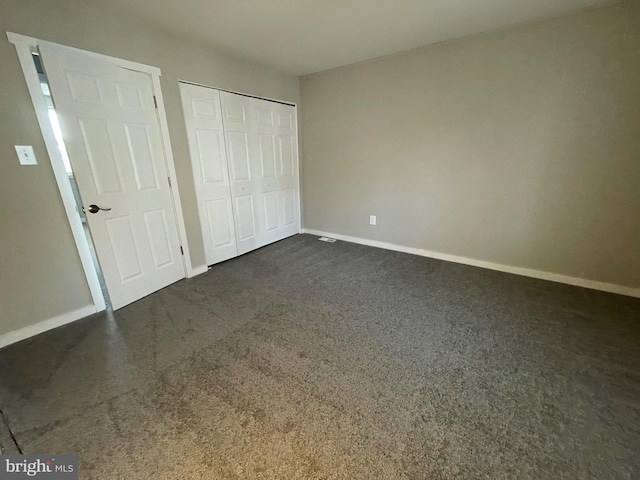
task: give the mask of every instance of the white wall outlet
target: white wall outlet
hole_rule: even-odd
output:
[[[370,215],[370,225],[371,225],[375,226],[377,222],[377,219],[375,215]]]
[[[36,165],[37,163],[33,148],[32,146],[15,145],[15,149],[19,159],[21,165]]]

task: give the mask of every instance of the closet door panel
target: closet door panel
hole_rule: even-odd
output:
[[[271,191],[263,193],[265,212],[264,211],[265,219],[265,223],[266,231],[271,232],[277,230],[280,224],[279,217],[279,210],[278,191]]]
[[[180,83],[180,90],[191,159],[198,211],[202,232],[206,263],[210,265],[235,257],[237,253],[235,228],[226,149],[222,119],[222,113],[219,91],[201,86]]]
[[[229,157],[229,163],[231,167],[232,177],[232,182],[234,183],[251,181],[251,172],[248,141],[247,134],[243,132],[232,132],[227,133],[227,136]]]
[[[197,153],[195,159],[199,168],[201,176],[201,180],[203,184],[222,184],[228,186],[225,173],[226,169],[226,159],[224,156],[224,148],[222,144],[223,139],[220,131],[215,129],[199,128],[195,128],[196,144]]]
[[[219,200],[210,200],[205,202],[205,206],[207,215],[207,225],[211,233],[211,243],[214,248],[226,247],[235,244],[235,235],[233,225],[233,212],[230,199],[221,199]]]
[[[238,237],[239,241],[246,241],[255,238],[256,234],[255,214],[253,206],[254,202],[253,195],[236,196],[234,200],[236,206]]]
[[[300,218],[297,147],[296,107],[203,87],[180,84],[190,147],[199,213],[208,264],[216,263],[298,233],[300,229]]]
[[[260,112],[257,128],[259,140],[261,164],[260,180],[265,207],[272,216],[267,221],[268,225],[267,234],[269,242],[277,241],[300,232],[297,142],[297,135],[295,107],[258,99],[254,99],[256,112]],[[277,227],[275,221],[277,210]]]
[[[280,199],[280,203],[282,206],[282,227],[290,227],[296,223],[296,203],[295,191],[292,187],[288,189],[283,189],[278,192]]]
[[[278,142],[280,149],[280,165],[279,176],[284,178],[293,179],[295,172],[295,162],[293,153],[294,149],[293,144],[293,139],[291,135],[278,135]]]
[[[273,135],[259,134],[259,142],[261,170],[262,178],[265,179],[275,179],[277,173],[275,149],[275,139]]]
[[[230,182],[233,201],[238,254],[242,254],[267,244],[264,209],[261,185],[259,180],[262,167],[260,163],[260,146],[256,128],[258,118],[251,98],[244,96],[227,92],[220,92],[224,127],[228,156],[228,161],[231,178]]]

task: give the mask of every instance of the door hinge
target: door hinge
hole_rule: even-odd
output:
[[[158,107],[157,98],[154,94],[153,96],[154,103],[156,110]]]
[[[184,251],[182,246],[180,246],[181,254],[184,255]]]
[[[171,178],[169,177],[167,177],[169,186],[171,189],[172,185]]]

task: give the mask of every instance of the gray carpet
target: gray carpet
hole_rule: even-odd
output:
[[[179,282],[115,313],[112,318],[99,314],[0,351],[0,408],[23,453],[79,453],[82,478],[163,479],[217,478],[444,479],[640,479],[640,300],[346,243],[326,244],[307,234],[291,238],[220,265],[199,277]]]

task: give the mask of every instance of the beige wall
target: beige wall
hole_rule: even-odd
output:
[[[305,228],[359,237],[487,261],[640,288],[640,42],[637,19],[626,7],[606,7],[496,33],[459,40],[302,77],[302,145]],[[376,228],[367,225],[370,213],[379,216]]]
[[[5,32],[10,31],[88,50],[160,67],[163,74],[161,79],[174,155],[187,226],[188,240],[195,266],[204,264],[204,255],[191,172],[188,148],[178,89],[178,78],[227,89],[295,102],[299,102],[299,83],[297,78],[219,54],[209,48],[192,44],[91,2],[71,0],[2,0],[0,12],[0,335],[8,332],[91,304],[91,298],[66,218],[14,46],[8,43]],[[40,165],[32,167],[19,167],[13,144],[33,145]]]

